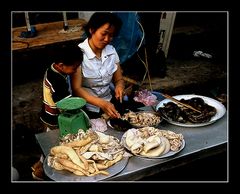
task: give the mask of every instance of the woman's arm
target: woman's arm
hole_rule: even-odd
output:
[[[98,102],[96,102],[100,99],[98,98],[94,96],[93,96],[86,91],[82,86],[82,76],[81,67],[79,67],[75,73],[71,75],[71,82],[72,90],[74,95],[77,96],[84,98],[87,102],[92,104],[97,105],[100,103]]]
[[[89,103],[99,107],[108,115],[111,117],[115,118],[120,116],[113,104],[101,98],[97,97],[94,96],[88,93],[82,86],[82,76],[81,67],[79,67],[75,73],[71,75],[71,83],[73,94],[76,96],[82,97],[83,98]]]
[[[113,81],[115,85],[115,95],[116,99],[119,99],[121,103],[122,101],[123,95],[125,86],[122,74],[122,70],[120,66],[120,64],[117,64],[118,67],[116,71],[114,72],[113,77]]]

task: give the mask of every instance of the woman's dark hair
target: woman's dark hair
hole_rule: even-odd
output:
[[[59,63],[61,62],[65,64],[63,65],[70,66],[77,62],[82,63],[83,58],[83,54],[80,48],[76,45],[67,45],[63,46],[60,46],[54,49],[54,52],[53,59],[55,63]]]
[[[94,32],[103,25],[109,22],[110,26],[114,26],[115,28],[114,36],[117,36],[120,30],[122,25],[122,21],[121,20],[116,14],[108,12],[95,12],[91,17],[87,24],[84,27],[86,35],[90,38],[91,36],[90,29],[94,30],[92,31]]]

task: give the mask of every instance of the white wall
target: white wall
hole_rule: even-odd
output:
[[[84,20],[88,21],[94,12],[90,11],[80,11],[79,10],[78,15],[80,19],[84,19]]]

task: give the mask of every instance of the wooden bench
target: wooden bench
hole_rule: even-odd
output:
[[[76,19],[72,20],[68,20],[68,30],[64,31],[63,26],[64,26],[64,22],[63,21],[47,23],[40,24],[34,25],[37,34],[36,36],[31,38],[27,38],[21,37],[21,33],[23,32],[27,32],[27,26],[14,28],[12,30],[12,51],[25,51],[29,49],[44,48],[45,46],[54,44],[58,43],[62,43],[68,41],[76,40],[80,40],[83,34],[83,26],[86,22],[85,20],[81,19]]]

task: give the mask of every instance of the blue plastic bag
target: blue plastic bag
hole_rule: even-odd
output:
[[[115,48],[120,58],[120,62],[123,63],[128,59],[134,55],[138,50],[144,41],[144,34],[139,23],[139,17],[137,13],[138,12],[112,12],[115,14],[122,20],[122,26],[118,35],[118,36],[113,39],[112,44]]]

